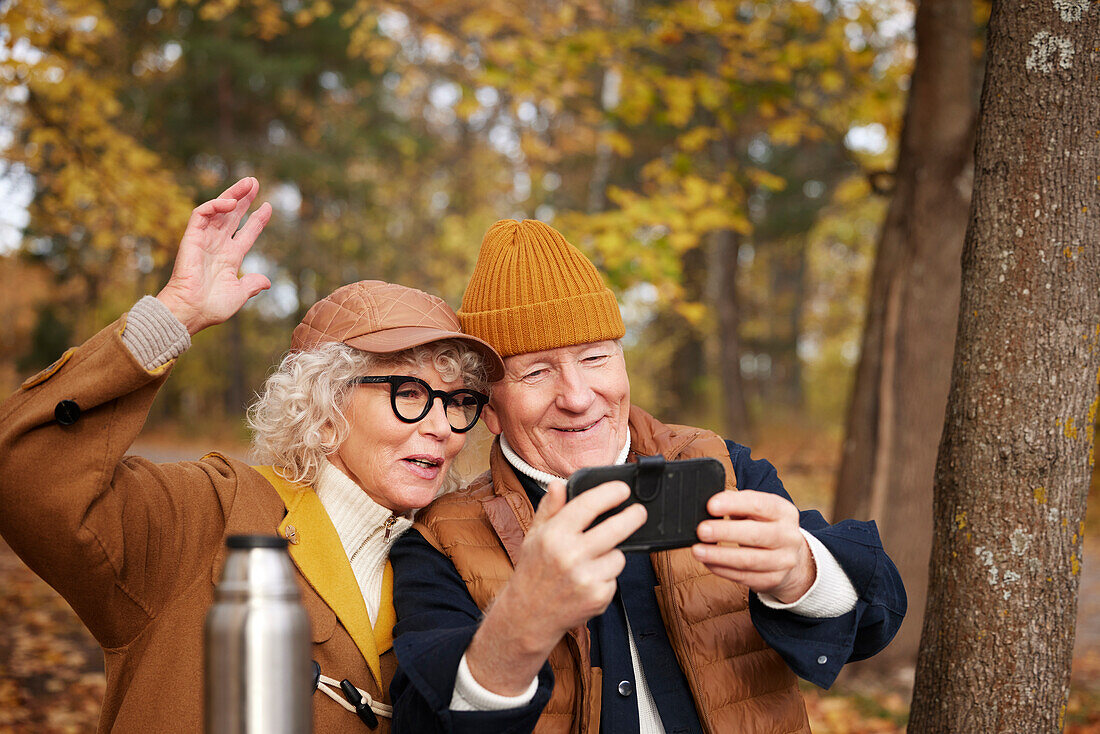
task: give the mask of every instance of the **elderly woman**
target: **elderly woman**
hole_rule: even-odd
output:
[[[290,353],[267,381],[249,416],[261,465],[256,468],[214,452],[195,462],[157,464],[125,454],[142,427],[152,400],[194,333],[228,319],[252,296],[271,285],[262,275],[237,275],[244,256],[271,216],[265,203],[236,231],[259,189],[251,177],[195,209],[183,236],[171,279],[156,298],[144,297],[129,313],[25,383],[0,408],[0,533],[28,565],[66,598],[105,650],[107,686],[98,731],[151,732],[202,730],[202,623],[225,557],[225,537],[236,534],[277,534],[286,538],[298,573],[324,695],[314,695],[314,725],[317,732],[364,732],[372,709],[387,732],[387,688],[395,667],[390,638],[394,618],[388,551],[411,523],[410,514],[447,489],[449,471],[487,399],[484,387],[503,373],[502,361],[486,343],[460,333],[456,316],[442,300],[410,288],[369,280],[345,286],[313,306],[293,334]],[[355,685],[351,701],[332,688],[344,679]]]

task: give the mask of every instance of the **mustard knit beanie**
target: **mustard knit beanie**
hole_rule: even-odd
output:
[[[625,329],[615,296],[604,284],[594,265],[556,230],[544,223],[533,220],[502,220],[495,223],[486,233],[458,314],[464,331],[491,344],[502,357],[585,343],[622,338]]]

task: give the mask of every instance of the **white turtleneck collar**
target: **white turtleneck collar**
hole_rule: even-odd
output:
[[[545,491],[550,481],[558,480],[565,482],[565,478],[534,468],[515,453],[507,441],[503,433],[499,435],[501,449],[507,461],[515,470],[532,479]],[[628,427],[626,441],[613,464],[617,465],[626,463],[631,444],[630,433]]]
[[[388,553],[393,544],[413,524],[411,519],[394,513],[376,502],[355,482],[330,462],[323,460],[313,488],[334,525],[364,598],[371,623],[375,622],[380,602],[382,578]]]

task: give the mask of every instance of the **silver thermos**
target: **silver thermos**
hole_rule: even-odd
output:
[[[213,602],[207,614],[204,628],[205,734],[309,734],[312,730],[312,670],[308,619],[301,602],[285,539],[275,536],[240,536],[227,537],[228,554],[221,578],[215,589]]]

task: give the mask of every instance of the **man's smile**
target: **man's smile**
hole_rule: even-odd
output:
[[[586,431],[598,425],[603,419],[601,418],[583,426],[574,428],[563,427],[553,429],[561,432],[572,433],[577,433]]]

